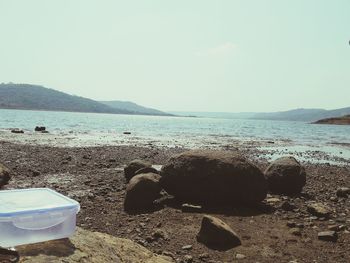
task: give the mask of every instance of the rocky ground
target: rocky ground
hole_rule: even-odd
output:
[[[350,262],[350,197],[336,197],[337,188],[350,186],[350,165],[341,166],[304,163],[307,174],[307,182],[301,195],[293,197],[270,195],[261,206],[248,208],[225,208],[195,213],[184,213],[178,204],[170,204],[153,211],[141,214],[131,215],[124,212],[123,207],[126,185],[123,168],[127,163],[136,158],[147,160],[156,165],[163,165],[169,157],[186,149],[179,148],[134,147],[130,146],[64,148],[56,147],[23,145],[0,141],[0,162],[12,170],[13,178],[4,189],[35,187],[50,187],[79,201],[82,209],[78,215],[78,225],[85,229],[98,231],[122,238],[128,238],[144,246],[157,254],[164,254],[179,262],[342,262]],[[242,245],[226,251],[211,250],[195,240],[204,214],[214,215],[228,224],[241,237]],[[259,151],[252,148],[243,152],[249,159],[253,160],[262,170],[269,164]],[[318,240],[318,232],[335,230],[338,237],[336,242]],[[327,214],[321,215],[312,211],[309,206],[315,203],[326,206]]]

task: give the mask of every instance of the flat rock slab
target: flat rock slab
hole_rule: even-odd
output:
[[[319,240],[335,242],[337,241],[337,237],[338,237],[336,232],[334,231],[322,231],[324,232],[319,232],[318,234],[318,238]]]
[[[144,247],[130,240],[116,237],[110,235],[97,232],[93,232],[77,228],[77,230],[71,238],[51,241],[28,245],[20,246],[16,248],[20,255],[20,262],[31,263],[61,263],[65,262],[74,263],[104,263],[108,262],[123,263],[169,263],[173,262],[171,258],[157,255],[148,250]]]

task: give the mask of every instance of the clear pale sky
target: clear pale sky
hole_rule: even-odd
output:
[[[276,111],[302,107],[307,108],[338,108],[350,106],[350,0],[344,0],[205,0],[129,0],[125,1],[111,0],[0,0],[0,82],[8,82],[38,84],[72,94],[100,100],[127,100],[164,110],[243,112],[247,111]]]

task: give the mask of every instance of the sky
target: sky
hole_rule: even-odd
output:
[[[130,0],[126,1],[112,0],[0,0],[0,82],[28,83],[41,85],[71,94],[98,100],[121,100],[132,101],[142,105],[169,111],[256,112],[278,111],[299,108],[323,108],[330,109],[350,106],[350,0],[196,0]]]

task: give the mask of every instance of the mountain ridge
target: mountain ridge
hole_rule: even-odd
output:
[[[79,96],[72,95],[59,91],[38,85],[24,84],[16,84],[10,83],[6,84],[2,83],[0,86],[0,108],[7,109],[37,110],[60,111],[80,112],[101,113],[119,114],[142,115],[154,115],[147,112],[142,112],[143,108],[151,110],[150,108],[146,108],[136,104],[138,107],[139,111],[133,110],[133,111],[121,108],[112,107],[100,102]],[[170,114],[153,109],[152,110],[157,111],[157,116],[173,116]]]

